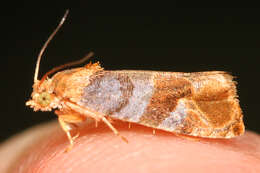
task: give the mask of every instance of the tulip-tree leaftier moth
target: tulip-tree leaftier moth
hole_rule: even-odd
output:
[[[125,70],[113,71],[106,71],[97,63],[92,64],[90,63],[83,67],[63,71],[57,72],[66,67],[81,63],[92,55],[91,53],[81,60],[54,68],[43,76],[41,80],[38,80],[38,75],[40,60],[43,53],[49,42],[53,37],[62,25],[68,13],[67,10],[59,25],[47,40],[39,54],[35,70],[34,82],[32,95],[32,99],[25,103],[35,110],[48,111],[55,109],[60,124],[62,128],[66,133],[70,142],[69,150],[72,146],[76,136],[72,137],[70,133],[71,125],[76,123],[83,122],[88,116],[97,121],[103,121],[116,135],[120,135],[108,119],[117,119],[171,132],[178,134],[210,138],[230,138],[244,134],[243,116],[237,97],[235,83],[232,76],[225,72],[221,71],[199,72],[190,73],[174,72],[140,71]],[[50,78],[47,77],[55,72],[57,73]]]

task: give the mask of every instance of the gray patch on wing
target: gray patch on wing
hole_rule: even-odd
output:
[[[160,125],[159,124],[158,128],[165,129],[172,131],[176,129],[181,123],[182,125],[183,120],[185,119],[187,114],[186,112],[185,103],[180,99],[178,102],[177,106],[176,107],[175,111],[171,112],[169,117],[168,117],[162,121]]]
[[[115,75],[106,75],[101,78],[94,80],[91,84],[86,87],[85,86],[83,97],[81,101],[81,103],[85,106],[93,109],[97,111],[105,114],[109,114],[110,112],[114,112],[118,107],[120,105],[125,101],[123,97],[122,96],[122,92],[120,88],[122,87],[122,86],[119,81]]]
[[[142,116],[147,107],[147,106],[150,102],[150,100],[153,94],[153,82],[150,77],[149,78],[145,80],[143,79],[132,79],[131,81],[134,87],[133,90],[132,95],[129,99],[128,104],[124,107],[118,112],[116,112],[112,115],[110,116],[112,117],[120,119],[124,119],[131,122],[139,122],[140,117]]]

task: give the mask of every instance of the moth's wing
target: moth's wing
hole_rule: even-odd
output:
[[[224,72],[220,72],[216,71],[212,72],[185,73],[171,72],[136,71],[103,71],[102,73],[92,78],[90,83],[84,88],[82,97],[79,104],[114,118],[147,126],[177,133],[206,137],[219,138],[227,138],[240,135],[244,132],[244,128],[241,110],[237,99],[235,83],[230,75]]]

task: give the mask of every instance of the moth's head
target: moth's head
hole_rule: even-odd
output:
[[[51,86],[52,80],[48,78],[48,76],[64,68],[83,63],[84,62],[88,59],[93,56],[93,51],[88,54],[83,58],[81,60],[62,65],[54,68],[45,74],[41,79],[42,80],[38,80],[38,75],[41,57],[47,46],[57,32],[63,24],[67,16],[69,11],[67,9],[66,11],[58,26],[56,28],[45,43],[39,53],[37,61],[35,70],[34,79],[33,91],[31,95],[31,100],[27,101],[26,105],[32,107],[35,111],[39,110],[44,111],[50,111],[55,108],[59,108],[60,104],[60,101],[57,96],[53,93],[53,89]]]
[[[38,75],[41,57],[47,46],[54,36],[58,31],[63,24],[67,16],[69,11],[67,9],[64,15],[59,24],[49,37],[43,46],[39,53],[37,61],[35,70],[34,79],[33,91],[31,95],[31,100],[27,101],[26,105],[32,107],[35,111],[39,110],[44,111],[49,111],[53,108],[56,108],[58,105],[57,97],[53,94],[53,90],[50,86],[51,82],[51,79],[48,79],[48,75],[49,75],[64,67],[57,67],[48,72],[43,76],[41,80],[38,80]]]
[[[57,108],[59,103],[57,98],[53,92],[53,90],[51,86],[51,79],[47,79],[43,81],[42,82],[37,80],[34,84],[33,87],[33,91],[31,95],[31,99],[25,103],[27,104],[25,105],[29,106],[35,110],[33,111],[39,111],[37,110],[46,111],[50,111],[54,108]]]

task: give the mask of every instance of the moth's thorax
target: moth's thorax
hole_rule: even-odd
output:
[[[102,70],[102,68],[97,64],[92,64],[84,67],[71,69],[70,70],[66,70],[56,73],[52,78],[52,82],[50,87],[53,88],[53,91],[56,95],[58,97],[61,99],[68,99],[74,102],[77,102],[81,97],[83,93],[83,89],[89,84],[91,79],[97,77],[97,76]]]

